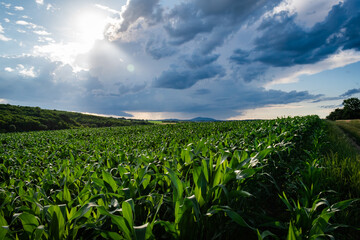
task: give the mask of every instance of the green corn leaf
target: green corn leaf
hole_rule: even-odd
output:
[[[298,230],[297,230],[295,226],[294,227],[291,221],[289,225],[288,234],[286,240],[302,240],[301,235]]]
[[[109,213],[103,206],[99,206],[98,209],[100,213],[100,214],[105,215],[111,218],[112,222],[121,230],[125,237],[127,239],[131,240],[132,238],[132,229],[129,229],[128,225],[124,217],[116,215]]]
[[[155,224],[159,224],[159,225],[163,226],[166,232],[171,234],[174,239],[178,239],[179,235],[179,233],[176,229],[175,224],[168,221],[164,221],[160,220],[159,222],[159,220],[155,222]]]
[[[63,235],[65,231],[65,221],[64,216],[59,206],[57,205],[52,205],[47,211],[48,213],[51,217],[51,223],[50,221],[49,226],[50,234],[51,238],[56,239],[62,239]]]
[[[30,236],[31,236],[33,232],[39,225],[39,223],[37,219],[34,215],[24,212],[25,213],[21,213],[18,217],[21,221],[24,229],[28,234]]]
[[[7,222],[3,216],[1,214],[0,216],[0,239],[4,239],[8,231],[8,226]]]
[[[32,238],[33,239],[38,240],[42,239],[43,234],[45,233],[45,229],[44,225],[39,225],[36,229]]]
[[[69,190],[66,183],[65,185],[64,183],[64,187],[63,196],[64,201],[71,202],[71,195]]]
[[[191,195],[193,196],[187,197],[185,201],[191,201],[192,207],[193,207],[193,211],[195,215],[195,218],[197,222],[200,221],[201,213],[200,206],[195,196],[196,195]]]
[[[169,173],[168,175],[174,187],[176,192],[175,193],[176,199],[181,199],[183,194],[183,186],[181,181],[177,176],[175,172],[171,169],[167,167],[166,168]]]
[[[124,201],[122,204],[122,210],[123,216],[126,220],[129,225],[129,229],[132,229],[133,227],[134,220],[133,217],[133,213],[132,208],[129,202],[128,201]]]
[[[90,202],[91,203],[86,204],[79,209],[69,220],[70,221],[81,218],[82,217],[93,207],[97,207],[98,205],[94,203]]]
[[[109,184],[113,191],[114,192],[116,193],[116,191],[118,187],[118,186],[113,178],[110,173],[106,172],[107,171],[102,171],[103,180],[107,183]]]
[[[115,232],[111,232],[107,231],[106,232],[102,232],[101,235],[104,239],[108,239],[117,240],[122,239],[122,236],[119,234]]]
[[[231,219],[241,226],[250,228],[251,229],[255,230],[254,228],[247,224],[245,220],[237,213],[234,211],[230,209],[225,209],[222,211],[225,211]]]

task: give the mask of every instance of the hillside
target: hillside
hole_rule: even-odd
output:
[[[53,110],[47,110],[36,107],[29,107],[17,106],[6,104],[0,104],[0,132],[19,132],[43,130],[48,130],[69,129],[73,128],[96,127],[125,126],[150,124],[149,122],[141,120],[137,120],[121,118],[103,117],[79,113]]]

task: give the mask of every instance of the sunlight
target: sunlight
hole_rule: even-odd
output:
[[[76,16],[74,20],[75,20],[74,25],[74,29],[73,29],[75,33],[76,42],[83,44],[88,48],[91,48],[95,41],[98,40],[102,40],[104,37],[103,32],[105,28],[107,19],[106,16],[94,11],[86,11],[88,12],[83,12]]]

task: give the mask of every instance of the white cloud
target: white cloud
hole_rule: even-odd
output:
[[[11,41],[12,39],[7,37],[2,34],[0,34],[0,40],[3,41]]]
[[[43,5],[44,3],[44,1],[42,0],[36,0],[36,3],[40,5]]]
[[[30,23],[22,20],[18,20],[20,21],[16,21],[16,24],[20,25],[24,25],[25,26],[30,25]]]
[[[47,4],[46,10],[51,11],[53,11],[58,10],[51,4]]]
[[[114,14],[121,14],[121,12],[116,10],[112,9],[109,7],[99,4],[95,4],[95,8],[96,7],[103,10],[107,11]]]
[[[24,9],[24,7],[20,6],[16,6],[13,8],[17,11],[23,11]]]
[[[15,70],[9,67],[5,67],[4,70],[8,72],[13,72]]]
[[[49,33],[44,30],[36,30],[38,31],[33,31],[35,34],[45,36],[51,35],[51,33]]]
[[[42,27],[30,22],[22,20],[19,20],[17,21],[16,22],[17,25],[28,26],[26,27],[34,29],[39,28],[44,28]]]
[[[316,0],[318,1],[310,0],[285,0],[278,6],[273,9],[272,13],[278,13],[282,11],[288,11],[292,14],[296,14],[296,23],[306,27],[311,27],[317,23],[324,20],[328,14],[332,7],[340,2],[344,2],[344,0]]]
[[[20,75],[27,77],[35,78],[36,77],[36,73],[34,71],[34,66],[32,66],[28,68],[27,68],[23,65],[22,64],[18,64],[16,69],[17,69]]]
[[[74,63],[76,58],[81,54],[84,54],[89,51],[88,47],[83,45],[80,43],[66,43],[68,44],[60,43],[53,43],[53,41],[47,41],[51,43],[44,45],[40,46],[38,45],[34,46],[33,51],[34,56],[38,56],[48,58],[52,61],[54,62],[59,61],[63,63],[63,64],[67,64],[71,65],[74,69],[74,71],[79,71],[84,69],[82,68],[77,68],[76,64]]]
[[[11,6],[11,4],[6,4],[8,3],[1,2],[1,6],[2,4],[5,8],[9,9]]]
[[[7,100],[5,99],[0,99],[0,103],[2,104],[6,104],[7,102]]]
[[[7,18],[4,18],[4,20],[7,24],[8,23],[11,21]]]
[[[7,37],[3,35],[4,31],[4,29],[0,23],[0,40],[3,41],[9,41],[13,39]]]

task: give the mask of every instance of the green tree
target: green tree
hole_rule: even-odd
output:
[[[336,109],[327,116],[327,119],[331,120],[350,119],[356,119],[360,118],[360,99],[356,98],[350,98],[343,101],[343,106],[345,106],[341,109]]]

